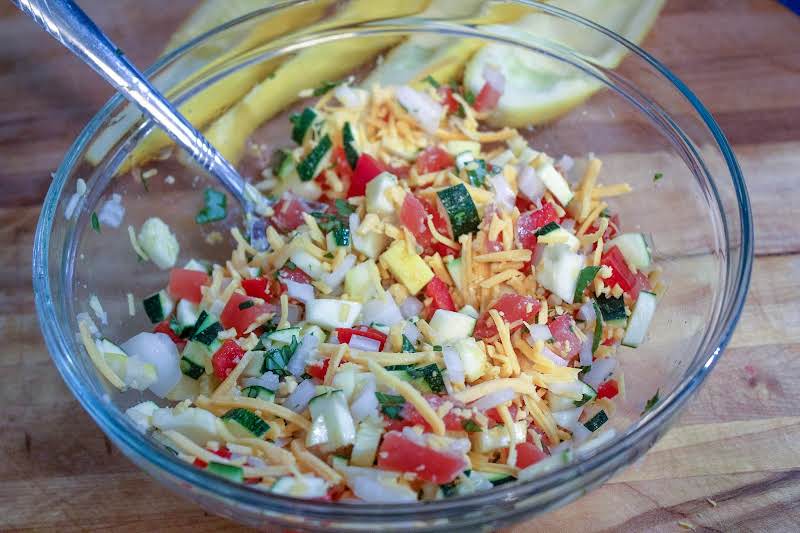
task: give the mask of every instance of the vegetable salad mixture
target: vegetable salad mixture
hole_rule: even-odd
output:
[[[232,480],[276,493],[331,501],[410,502],[468,494],[516,479],[525,480],[570,462],[614,437],[606,424],[624,390],[623,375],[614,356],[620,345],[636,347],[643,342],[662,287],[645,236],[623,231],[607,200],[630,191],[628,184],[599,185],[601,161],[590,156],[582,177],[573,184],[566,177],[573,163],[567,156],[556,161],[528,144],[514,128],[492,130],[481,123],[503,94],[504,76],[489,69],[479,94],[429,81],[427,88],[328,86],[314,105],[291,117],[291,146],[276,152],[273,165],[250,191],[261,217],[249,224],[248,238],[233,228],[236,246],[226,264],[209,264],[197,258],[177,269],[178,239],[160,219],[150,219],[131,240],[139,255],[170,271],[165,288],[143,300],[144,311],[155,326],[118,345],[103,336],[85,313],[79,319],[81,338],[98,369],[116,388],[146,390],[177,403],[164,408],[149,400],[128,409],[129,417],[183,460]],[[209,188],[197,223],[226,218],[226,196]]]

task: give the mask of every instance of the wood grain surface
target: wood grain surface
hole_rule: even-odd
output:
[[[722,360],[673,428],[644,459],[602,487],[566,507],[516,527],[512,531],[681,531],[680,521],[704,531],[800,531],[800,259],[800,25],[800,18],[771,0],[670,0],[644,46],[680,76],[707,104],[733,144],[747,179],[754,213],[757,256],[750,293],[739,328]],[[79,130],[112,93],[102,82],[4,2],[0,6],[0,329],[4,343],[0,355],[0,530],[48,530],[213,531],[238,529],[234,524],[207,514],[163,489],[121,456],[77,404],[52,365],[39,334],[33,307],[30,266],[32,238],[41,200],[50,183],[50,175]],[[80,3],[140,66],[153,61],[166,40],[194,4],[191,0],[85,0]]]

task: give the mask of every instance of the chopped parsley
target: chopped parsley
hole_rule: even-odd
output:
[[[654,396],[649,399],[646,403],[644,409],[640,415],[643,415],[655,407],[659,400],[660,389],[658,389],[654,395]]]
[[[474,420],[468,419],[463,419],[461,423],[464,430],[469,433],[473,433],[482,432],[481,428]]]
[[[659,172],[654,174],[653,181],[655,182],[663,178],[663,173]]]
[[[333,259],[334,257],[333,253],[329,252],[328,252],[322,256],[328,259]]]
[[[401,396],[388,394],[377,392],[375,394],[381,407],[381,411],[390,418],[395,419],[401,419],[400,413],[405,405],[405,399]]]
[[[204,190],[204,208],[198,212],[195,218],[196,223],[201,224],[205,224],[211,222],[223,220],[227,214],[227,198],[225,194],[209,187]]]
[[[573,402],[575,406],[576,407],[580,407],[584,405],[588,402],[592,400],[594,396],[586,394],[583,394],[580,400],[576,400]]]
[[[253,307],[255,304],[253,300],[248,300],[241,302],[238,306],[239,310],[244,310]]]
[[[438,89],[440,86],[439,82],[438,82],[430,75],[429,75],[425,77],[423,81],[427,82],[429,84],[433,87]]]
[[[312,95],[316,97],[321,96],[325,94],[340,84],[340,82],[334,82],[326,80],[319,86],[313,90]]]
[[[442,351],[442,346],[440,345],[434,345],[432,348],[433,351]]]
[[[464,93],[464,99],[471,107],[474,103],[476,98],[474,94],[471,90],[467,89]]]
[[[346,201],[341,199],[335,199],[334,205],[339,216],[346,217],[355,212],[355,207],[350,204]]]
[[[91,225],[93,230],[98,233],[102,233],[101,232],[100,224],[98,216],[96,212],[92,212],[91,217]]]

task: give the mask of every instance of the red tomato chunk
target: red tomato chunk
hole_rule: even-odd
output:
[[[416,167],[419,174],[423,174],[440,171],[455,165],[454,158],[445,150],[437,146],[433,146],[424,150],[418,157],[416,161]]]
[[[574,330],[576,326],[573,318],[569,315],[560,315],[551,321],[548,325],[550,331],[554,339],[561,344],[565,357],[569,358],[579,353],[581,348],[581,343],[580,339]]]
[[[521,214],[517,222],[517,237],[522,247],[531,250],[535,249],[537,242],[536,231],[550,222],[558,222],[559,218],[552,203],[545,203],[541,209]]]
[[[226,340],[223,344],[212,356],[212,366],[216,377],[220,379],[225,379],[236,366],[244,355],[245,351],[233,340]]]
[[[235,328],[239,336],[243,335],[248,327],[262,314],[269,313],[274,311],[274,306],[267,304],[262,304],[247,306],[246,302],[253,302],[249,297],[238,293],[233,293],[224,308],[220,316],[220,322],[225,329]]]
[[[540,450],[535,444],[528,442],[516,444],[517,459],[516,462],[516,466],[521,469],[536,463],[547,457],[547,454]]]
[[[630,291],[636,282],[635,276],[631,271],[627,264],[623,255],[617,246],[613,246],[609,249],[605,250],[601,258],[601,264],[611,267],[612,271],[611,277],[604,280],[605,285],[612,288],[617,284],[626,292]]]
[[[378,453],[378,467],[385,470],[404,472],[414,472],[420,479],[439,484],[451,483],[468,465],[466,460],[462,457],[438,451],[428,447],[420,445],[407,438],[398,432],[394,431],[385,434]]]
[[[539,301],[535,298],[530,296],[523,296],[516,294],[504,294],[488,309],[481,314],[478,320],[475,328],[474,335],[477,339],[483,339],[492,337],[498,334],[497,327],[488,312],[492,309],[496,309],[505,322],[510,325],[510,331],[512,332],[522,326],[522,321],[531,322],[539,311],[540,305]]]
[[[385,170],[383,166],[369,154],[362,153],[359,158],[352,176],[349,189],[347,195],[348,198],[356,196],[364,196],[367,183],[379,175]]]
[[[202,299],[201,287],[210,283],[211,278],[204,272],[187,269],[176,268],[171,270],[169,275],[168,292],[173,299],[184,299],[194,303],[199,303]]]

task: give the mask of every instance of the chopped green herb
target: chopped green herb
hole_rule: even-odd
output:
[[[581,399],[573,402],[575,406],[576,407],[580,407],[584,405],[588,402],[592,400],[594,396],[586,394],[583,394]]]
[[[474,93],[470,90],[466,90],[464,93],[464,100],[471,106],[473,105],[475,101],[475,97]]]
[[[414,346],[408,338],[407,336],[403,335],[402,336],[402,347],[401,351],[403,352],[410,353],[416,353]]]
[[[239,310],[244,310],[253,307],[255,304],[253,300],[248,300],[241,302],[238,306]]]
[[[429,75],[425,77],[423,81],[427,82],[429,84],[433,87],[435,88],[439,88],[440,86],[439,82],[438,82],[430,75]]]
[[[434,362],[430,364],[422,367],[414,367],[407,369],[407,372],[411,378],[415,380],[419,379],[423,379],[432,392],[440,393],[445,391],[444,381],[440,370]]]
[[[351,238],[349,228],[348,228],[341,225],[333,229],[333,237],[335,242],[337,246],[349,246]]]
[[[442,346],[440,345],[435,345],[432,347],[433,351],[442,351]]]
[[[600,217],[606,218],[610,218],[611,216],[610,210],[607,208],[606,208],[602,210],[600,214]]]
[[[320,171],[324,169],[323,163],[325,163],[333,145],[330,136],[327,134],[321,138],[317,144],[297,166],[296,168],[300,178],[303,181],[311,181]]]
[[[195,219],[196,223],[201,224],[222,220],[226,217],[227,211],[226,207],[227,203],[227,198],[225,194],[209,187],[204,190],[204,203],[205,207],[196,215]]]
[[[590,371],[592,367],[592,365],[583,365],[585,366],[580,366],[579,378],[580,377],[582,377],[582,375]]]
[[[299,145],[302,144],[307,132],[317,116],[317,113],[311,107],[307,107],[300,113],[291,115],[289,119],[293,126],[291,135],[293,140]]]
[[[641,414],[643,415],[655,407],[659,400],[660,389],[658,389],[654,395],[654,396],[649,399],[646,403],[644,409]]]
[[[439,486],[442,492],[442,496],[446,498],[456,495],[458,483],[455,481],[445,484]]]
[[[91,223],[92,229],[98,233],[102,232],[101,231],[100,224],[98,216],[96,212],[92,212],[91,217]]]
[[[577,303],[581,302],[583,297],[583,293],[596,276],[600,269],[600,266],[589,266],[582,269],[579,274],[573,300]]]
[[[343,217],[347,217],[355,211],[355,207],[350,204],[346,201],[341,199],[336,199],[334,204],[338,214]]]
[[[333,259],[334,257],[333,253],[329,252],[328,251],[325,255],[324,253],[324,257],[328,259]]]
[[[603,319],[601,310],[596,301],[592,301],[595,314],[595,325],[593,334],[592,353],[593,355],[595,353],[600,345],[602,339],[603,327]]]
[[[470,184],[476,187],[483,187],[485,183],[485,179],[487,172],[487,167],[486,162],[482,159],[478,159],[467,164],[466,169],[466,173],[469,180]]]
[[[390,418],[395,419],[401,419],[400,413],[405,405],[405,400],[402,396],[387,394],[379,392],[375,393],[381,407],[381,411]]]
[[[343,227],[343,222],[336,215],[327,213],[317,212],[312,212],[311,216],[315,218],[320,229],[325,233],[331,232],[340,227]]]
[[[312,94],[316,97],[321,96],[325,94],[337,86],[341,82],[334,82],[325,80],[321,85],[314,89]]]
[[[659,172],[654,175],[653,180],[655,182],[663,178],[663,173]]]
[[[289,361],[299,345],[296,337],[292,337],[292,340],[290,344],[279,348],[275,347],[267,350],[262,368],[262,373],[270,371],[280,376],[285,376],[289,373],[286,367]]]
[[[474,421],[470,419],[463,419],[461,423],[463,428],[466,432],[473,433],[482,432],[481,427]]]

